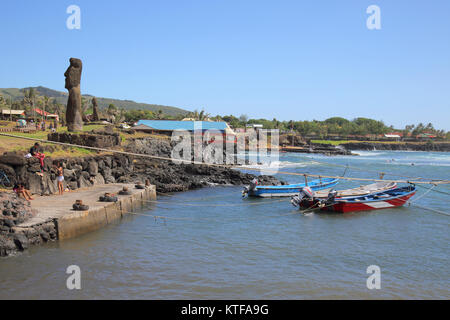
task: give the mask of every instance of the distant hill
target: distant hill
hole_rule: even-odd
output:
[[[152,104],[139,103],[129,100],[121,100],[117,99],[96,97],[100,109],[106,109],[110,104],[114,104],[116,107],[128,110],[146,110],[155,111],[162,110],[164,114],[175,116],[180,115],[186,115],[189,111],[176,107]],[[47,96],[53,98],[57,102],[63,104],[67,104],[68,93],[55,90],[40,86],[32,88],[35,89],[37,95],[42,96]],[[0,94],[7,98],[11,98],[15,101],[23,99],[25,89],[29,89],[28,87],[23,89],[15,88],[0,88]],[[90,99],[94,97],[91,95],[83,95],[84,98]]]

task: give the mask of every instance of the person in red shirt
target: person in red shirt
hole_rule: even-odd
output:
[[[32,148],[31,146],[30,153],[31,155],[36,158],[39,159],[41,168],[41,173],[44,168],[44,164],[45,154],[41,153],[40,151],[40,147],[39,143],[36,142]]]

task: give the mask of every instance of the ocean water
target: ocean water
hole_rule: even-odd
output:
[[[136,215],[129,215],[120,222],[78,238],[36,247],[16,256],[0,259],[0,298],[55,299],[450,299],[449,247],[450,233],[448,216],[413,206],[341,215],[322,213],[303,215],[289,203],[289,199],[241,199],[241,186],[219,186],[159,197],[159,203],[146,206]],[[386,172],[385,179],[410,179],[417,178],[450,179],[450,153],[365,151],[357,157],[346,156],[334,157],[289,153],[280,155],[278,162],[261,165],[272,169],[278,167],[283,171],[340,176],[348,165],[347,176],[366,178],[378,178],[380,172]],[[439,186],[434,189],[445,193],[431,192],[421,197],[427,190],[419,187],[415,200],[422,206],[450,214],[450,186]],[[75,264],[81,268],[81,290],[68,290],[66,268]],[[378,265],[381,270],[381,289],[369,290],[365,284],[369,276],[366,272],[369,265]],[[279,178],[291,182],[301,182],[300,177],[280,174]],[[354,182],[342,181],[336,188],[343,189],[360,185]]]

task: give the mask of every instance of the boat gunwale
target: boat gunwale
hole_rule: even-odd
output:
[[[276,186],[256,186],[255,191],[258,190],[272,190],[297,189],[307,187],[306,184],[290,184],[292,185]],[[328,180],[324,183],[315,183],[311,185],[307,185],[310,187],[325,186],[339,182],[339,179],[327,178],[325,179],[331,179],[329,180]],[[318,180],[313,180],[316,181]]]
[[[392,182],[387,184],[386,183],[387,187],[385,188],[381,188],[377,190],[368,190],[360,189],[361,187],[351,189],[337,190],[338,194],[335,199],[343,199],[361,197],[365,196],[366,197],[372,195],[399,188],[395,182]],[[356,190],[358,189],[366,192],[368,192],[364,194],[348,195],[339,195],[339,192],[348,192],[352,190]],[[315,194],[313,198],[322,199],[327,198],[329,194],[320,194],[324,190],[320,190],[316,192],[320,195]]]
[[[361,203],[376,202],[392,200],[398,199],[416,192],[416,188],[414,188],[414,189],[410,191],[400,195],[388,198],[380,199],[369,199],[361,201],[355,201],[354,199],[359,198],[368,197],[368,196],[372,197],[382,193],[386,192],[386,189],[385,191],[378,193],[371,194],[367,196],[360,196],[356,197],[355,196],[353,200],[351,199],[336,199],[335,201],[336,205],[338,203],[344,203],[351,204],[356,203],[360,204]],[[399,188],[399,189],[408,188],[406,187],[401,187],[403,188]],[[390,189],[392,190],[387,190],[388,191],[392,191],[396,189]]]

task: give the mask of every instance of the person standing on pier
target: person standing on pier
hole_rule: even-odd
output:
[[[63,195],[64,191],[64,187],[63,185],[64,179],[63,168],[61,162],[59,162],[57,166],[57,171],[58,175],[57,180],[59,195]]]

